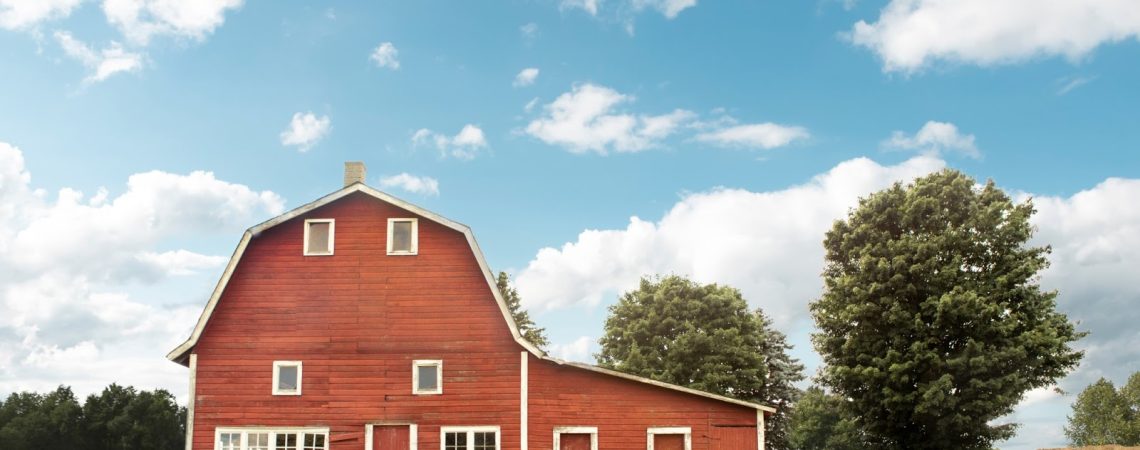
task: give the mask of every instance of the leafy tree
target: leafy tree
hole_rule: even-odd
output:
[[[499,272],[496,280],[498,289],[506,302],[509,309],[520,332],[524,338],[537,347],[542,348],[546,347],[549,343],[545,333],[545,329],[537,326],[530,317],[528,312],[521,305],[521,299],[517,291],[510,283],[509,275],[505,272]]]
[[[1063,430],[1073,446],[1120,445],[1140,445],[1140,399],[1135,397],[1140,386],[1140,371],[1132,375],[1126,385],[1117,390],[1111,381],[1102,378],[1085,388],[1078,396],[1072,407],[1073,413],[1068,419],[1068,424]]]
[[[626,293],[611,307],[600,342],[601,352],[597,355],[600,366],[649,378],[744,400],[776,405],[779,413],[767,422],[768,446],[774,449],[786,448],[786,416],[789,406],[799,393],[793,383],[803,379],[801,364],[786,354],[789,347],[783,334],[770,328],[771,322],[759,311],[751,312],[738,289],[714,284],[702,285],[678,276],[651,279],[642,278],[638,289]]]
[[[82,433],[82,410],[70,388],[61,386],[49,394],[15,393],[10,395],[0,408],[0,447],[10,450],[27,450],[83,448]]]
[[[898,183],[861,201],[845,220],[838,220],[826,236],[825,292],[810,308],[819,330],[812,338],[826,365],[820,381],[851,401],[872,444],[882,449],[985,449],[1013,435],[1016,424],[993,424],[994,420],[1009,413],[1028,390],[1049,385],[1077,365],[1082,355],[1069,346],[1083,335],[1055,307],[1056,292],[1042,291],[1035,280],[1047,263],[1048,247],[1027,246],[1033,230],[1028,220],[1034,211],[1031,201],[1016,204],[991,181],[979,189],[972,178],[954,170],[943,170],[904,186]]]
[[[812,386],[807,389],[796,403],[795,408],[789,417],[789,447],[798,450],[856,450],[868,448],[863,442],[856,417],[842,398],[826,392],[818,386]]]

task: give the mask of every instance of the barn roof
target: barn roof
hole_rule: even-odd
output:
[[[515,341],[534,356],[557,364],[595,372],[747,407],[774,414],[775,408],[696,390],[590,365],[570,362],[548,356],[522,336],[497,285],[496,281],[470,228],[463,224],[452,220],[359,182],[355,182],[339,190],[254,226],[246,230],[224,270],[189,338],[167,354],[167,359],[187,366],[189,354],[197,344],[248,245],[253,237],[273,227],[357,192],[369,195],[380,200],[409,211],[464,234]]]

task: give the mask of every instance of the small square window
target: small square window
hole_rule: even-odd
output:
[[[442,394],[442,360],[415,360],[413,363],[413,394]]]
[[[299,361],[275,361],[273,364],[273,395],[301,395],[302,369],[302,363]]]
[[[303,254],[306,256],[322,256],[333,255],[335,230],[335,224],[333,219],[310,219],[305,221],[304,240],[304,249]]]
[[[390,255],[414,255],[418,253],[418,220],[414,218],[394,218],[388,220],[387,253]]]

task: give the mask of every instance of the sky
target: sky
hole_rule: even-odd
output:
[[[738,287],[753,306],[772,316],[812,375],[821,364],[810,343],[809,303],[821,293],[822,234],[866,194],[947,167],[996,183],[1020,201],[1034,201],[1035,245],[1051,245],[1051,267],[1040,276],[1042,286],[1059,291],[1058,308],[1090,334],[1076,345],[1087,353],[1079,368],[1050,388],[1031,391],[1008,420],[1022,425],[1002,449],[1029,449],[1064,445],[1063,426],[1076,393],[1101,376],[1120,384],[1140,367],[1140,201],[1140,4],[1126,1],[993,0],[573,0],[310,2],[250,0],[0,0],[0,393],[68,385],[84,396],[112,382],[168,390],[187,399],[187,372],[163,356],[186,338],[244,229],[340,188],[344,161],[364,161],[369,184],[473,227],[492,269],[510,271],[528,309],[551,338],[553,356],[590,362],[609,306],[644,275],[673,273]]]

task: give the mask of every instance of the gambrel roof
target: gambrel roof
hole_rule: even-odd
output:
[[[190,336],[186,341],[167,354],[167,359],[183,365],[188,365],[189,354],[197,344],[245,251],[251,240],[264,231],[357,192],[365,194],[428,219],[459,232],[464,235],[505,320],[516,342],[537,358],[561,365],[569,366],[613,376],[755,409],[774,414],[775,408],[683,387],[590,365],[570,362],[551,357],[528,341],[522,336],[497,285],[494,277],[469,227],[359,182],[356,182],[321,198],[254,226],[245,231]]]

